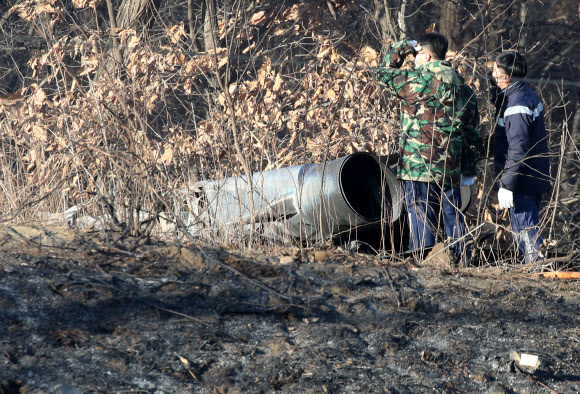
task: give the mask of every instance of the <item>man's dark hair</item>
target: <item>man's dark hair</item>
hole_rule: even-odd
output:
[[[496,62],[498,67],[504,71],[511,77],[516,78],[524,78],[527,74],[527,65],[525,60],[523,56],[517,52],[513,51],[506,51],[499,54],[496,58]]]
[[[432,54],[435,60],[444,60],[448,47],[448,41],[446,37],[441,34],[437,33],[426,33],[419,37],[417,41],[420,46],[425,49]]]

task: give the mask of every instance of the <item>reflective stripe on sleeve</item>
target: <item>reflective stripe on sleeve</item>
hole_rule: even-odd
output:
[[[505,111],[504,116],[505,117],[516,114],[526,114],[532,116],[534,121],[540,114],[543,110],[544,109],[542,103],[539,103],[537,107],[532,111],[529,107],[520,105],[507,108]]]

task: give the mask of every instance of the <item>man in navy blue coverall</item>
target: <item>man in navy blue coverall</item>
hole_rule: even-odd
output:
[[[551,189],[547,140],[544,122],[544,109],[539,97],[519,78],[524,78],[527,73],[526,61],[522,55],[512,50],[499,54],[494,64],[492,75],[496,84],[491,91],[491,99],[496,108],[495,145],[495,169],[499,185],[498,198],[500,209],[509,209],[512,228],[516,236],[519,251],[527,263],[536,262],[543,258],[539,248],[543,241],[538,225],[539,219],[539,206],[542,194]]]

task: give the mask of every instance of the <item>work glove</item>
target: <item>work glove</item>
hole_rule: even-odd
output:
[[[475,177],[469,177],[461,175],[461,179],[460,184],[462,186],[471,186],[475,181]]]
[[[504,188],[500,188],[498,194],[499,209],[508,209],[513,207],[513,192]]]
[[[413,40],[409,40],[407,45],[403,48],[401,52],[400,52],[403,57],[405,57],[411,54],[411,55],[415,56],[420,49],[420,45],[418,48],[417,45],[417,41]]]
[[[419,43],[415,40],[410,40],[409,42],[417,52],[421,50],[422,49],[420,45],[417,44]]]

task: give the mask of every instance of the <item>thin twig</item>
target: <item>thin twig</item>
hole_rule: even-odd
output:
[[[389,284],[395,298],[398,307],[402,307],[402,301],[398,293],[397,292],[394,287],[394,283],[393,279],[390,274],[389,270],[385,267],[383,265],[383,269],[386,275],[389,282]]]

